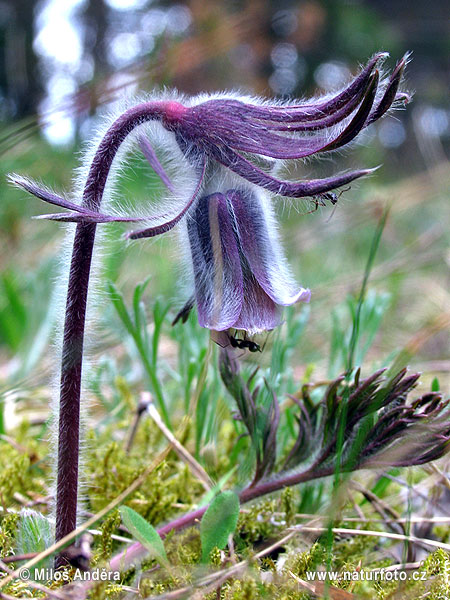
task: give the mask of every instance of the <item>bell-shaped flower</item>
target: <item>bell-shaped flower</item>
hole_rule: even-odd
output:
[[[280,306],[290,305],[300,301],[310,301],[310,291],[295,284],[288,270],[280,247],[270,204],[264,194],[250,188],[239,188],[211,194],[200,199],[187,220],[187,228],[192,258],[195,283],[195,292],[200,325],[218,331],[223,331],[231,328],[253,332],[273,329],[280,321]]]

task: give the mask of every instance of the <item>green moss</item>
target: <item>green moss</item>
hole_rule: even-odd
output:
[[[222,560],[221,552],[219,548],[215,547],[211,551],[209,555],[209,561],[212,566],[215,567],[219,568],[221,566]]]
[[[253,579],[248,579],[244,580],[235,580],[225,592],[223,596],[224,600],[257,600],[262,597],[261,592],[263,588]]]
[[[105,443],[92,431],[89,436],[90,449],[86,459],[87,479],[90,483],[88,491],[91,508],[93,512],[99,511],[130,485],[147,467],[153,456],[149,456],[149,446],[141,447],[142,435],[136,442],[133,452],[128,454],[122,445],[115,441]],[[154,525],[168,519],[177,512],[176,503],[182,503],[189,507],[194,501],[199,499],[204,490],[201,484],[195,479],[186,465],[174,460],[164,462],[146,477],[140,488],[128,497],[126,503]],[[146,445],[149,436],[144,434]]]
[[[121,517],[118,510],[115,510],[107,515],[100,528],[101,530],[101,535],[98,540],[95,550],[92,557],[92,565],[96,565],[108,560],[111,556],[113,551],[114,543],[112,536],[117,530],[121,523]]]
[[[276,531],[280,529],[272,520],[273,513],[277,511],[279,500],[273,499],[266,499],[251,506],[240,514],[237,527],[241,540],[248,544],[253,544],[259,541],[270,538]]]
[[[295,525],[295,516],[297,512],[296,499],[297,501],[297,495],[292,488],[287,487],[282,491],[281,498],[281,509],[285,514],[284,520],[285,520],[287,526]]]
[[[290,571],[302,579],[304,579],[307,571],[317,571],[319,566],[325,565],[327,557],[327,552],[326,547],[318,542],[317,542],[312,545],[310,549],[304,552],[298,553],[296,552],[288,556],[288,558],[284,566],[283,570],[284,574]]]
[[[29,470],[30,468],[30,458],[26,455],[19,452],[14,448],[6,444],[2,444],[2,461],[5,466],[0,471],[0,488],[2,495],[2,500],[6,506],[14,504],[13,497],[15,493],[19,493],[23,494],[29,491],[32,480]]]
[[[13,554],[16,543],[15,538],[19,519],[19,515],[16,513],[1,513],[0,522],[0,557],[3,558]]]
[[[117,600],[123,596],[123,591],[122,586],[116,583],[106,582],[101,582],[96,585],[89,593],[89,600]]]
[[[334,570],[344,570],[353,571],[362,566],[364,568],[367,564],[372,564],[373,557],[371,557],[371,553],[378,544],[378,537],[359,535],[347,535],[349,536],[340,538],[338,542],[334,544],[333,550],[332,565]],[[373,522],[358,528],[364,530],[382,530]],[[339,522],[335,527],[340,527]],[[360,563],[362,560],[362,565]]]
[[[165,546],[168,557],[170,563],[177,566],[182,565],[186,566],[199,564],[201,557],[201,543],[199,529],[194,527],[185,530],[175,535],[173,533],[165,539]]]
[[[428,556],[424,562],[422,567],[427,573],[428,581],[431,580],[430,591],[430,600],[448,600],[450,597],[450,554],[446,552],[442,549],[438,549],[432,554]],[[425,589],[428,582],[422,582]]]
[[[139,589],[141,598],[144,598],[152,596],[156,596],[164,593],[167,589],[165,585],[160,582],[156,582],[151,579],[147,578],[143,578],[140,583],[140,587]]]

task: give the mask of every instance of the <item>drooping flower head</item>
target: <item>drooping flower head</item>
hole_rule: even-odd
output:
[[[295,284],[286,264],[278,237],[272,202],[275,195],[294,198],[309,197],[321,202],[338,200],[334,190],[368,173],[370,169],[342,173],[329,178],[300,181],[281,180],[277,175],[279,163],[288,159],[299,159],[335,150],[348,144],[366,127],[383,116],[392,105],[408,101],[409,95],[398,91],[407,57],[402,59],[388,78],[380,77],[379,66],[386,54],[376,54],[346,88],[335,95],[302,103],[273,103],[229,94],[189,99],[161,99],[142,103],[126,111],[115,121],[101,141],[90,169],[81,205],[68,201],[24,178],[12,176],[13,182],[45,201],[64,208],[70,212],[44,216],[50,219],[88,224],[148,221],[146,228],[126,234],[131,239],[157,236],[181,224],[189,247],[200,324],[219,333],[231,328],[252,332],[273,329],[280,321],[280,307],[310,300],[310,291]],[[110,215],[100,211],[100,205],[113,158],[127,135],[135,128],[150,121],[158,121],[184,156],[183,168],[191,170],[196,179],[193,191],[177,212],[138,217]],[[148,161],[171,193],[176,189],[157,157],[149,137],[141,133],[138,144]],[[192,298],[180,314],[184,319],[194,302]]]

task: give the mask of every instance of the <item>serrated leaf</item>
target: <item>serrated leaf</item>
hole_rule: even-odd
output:
[[[213,501],[203,516],[200,526],[200,533],[202,549],[202,563],[208,562],[211,550],[215,547],[223,550],[230,534],[234,533],[236,528],[239,514],[239,498],[233,491],[225,491],[218,495]]]
[[[127,506],[121,506],[119,510],[123,523],[134,538],[142,544],[158,562],[165,566],[169,565],[163,542],[155,528],[134,510]]]

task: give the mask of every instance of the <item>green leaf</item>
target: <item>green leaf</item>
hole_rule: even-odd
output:
[[[112,282],[107,282],[106,286],[113,304],[123,324],[130,335],[135,338],[136,334],[134,325],[131,319],[125,304],[123,296]]]
[[[16,552],[19,554],[35,553],[39,554],[52,545],[53,534],[50,519],[35,510],[27,508],[23,508],[20,512],[16,535]],[[37,568],[50,567],[50,558],[39,561]],[[32,576],[33,581],[36,578]],[[33,568],[32,573],[35,573]]]
[[[150,553],[158,562],[167,567],[169,565],[163,542],[155,528],[150,524],[140,515],[128,506],[121,506],[119,510],[123,523],[134,538],[138,540]]]
[[[439,381],[437,377],[435,377],[432,382],[431,387],[431,391],[434,392],[439,392],[440,390],[440,385]]]
[[[200,508],[209,504],[217,493],[221,491],[221,489],[225,486],[228,481],[238,468],[238,465],[234,465],[231,470],[226,473],[216,484],[213,488],[206,492],[204,496],[196,508]]]
[[[202,550],[202,563],[208,562],[211,550],[215,547],[223,549],[227,542],[229,535],[235,531],[239,514],[239,500],[237,495],[231,491],[225,491],[218,495],[213,501],[203,516],[200,527],[200,531]]]
[[[126,305],[123,296],[112,282],[107,282],[107,288],[112,302],[124,326],[132,338],[140,356],[145,370],[149,378],[151,386],[163,418],[166,425],[172,430],[169,414],[159,380],[157,374],[155,348],[153,352],[154,365],[152,361],[149,350],[145,324],[145,315],[143,307],[140,302],[141,297],[149,280],[144,281],[135,288],[133,303],[134,318],[136,322],[134,324]]]

